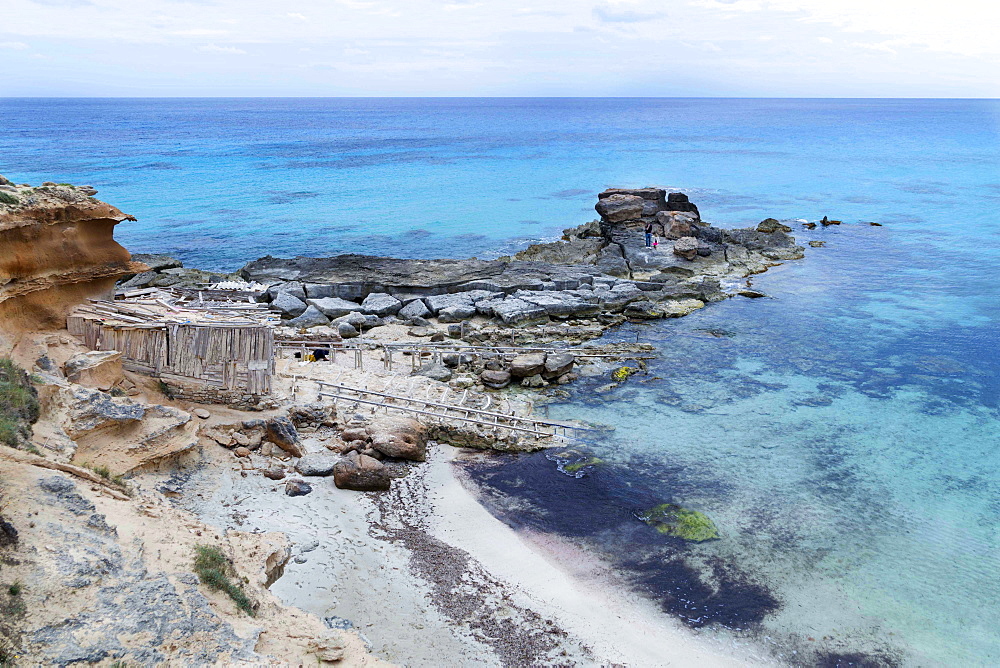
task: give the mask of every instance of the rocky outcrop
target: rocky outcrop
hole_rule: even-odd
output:
[[[113,239],[114,227],[120,222],[134,219],[112,206],[93,198],[97,191],[89,187],[49,184],[38,187],[0,185],[0,291],[0,320],[7,331],[64,327],[66,312],[87,298],[109,293],[119,277],[144,271],[148,267],[132,260],[129,252]]]
[[[598,195],[599,201],[595,208],[601,217],[602,229],[624,223],[646,224],[659,222],[661,213],[685,213],[695,220],[700,220],[698,209],[684,193],[667,193],[664,189],[648,187],[636,189],[615,188],[607,189]]]
[[[239,271],[243,279],[271,286],[258,297],[286,318],[287,325],[299,328],[324,324],[324,316],[341,338],[357,337],[367,329],[398,321],[415,326],[411,331],[415,337],[433,334],[428,318],[436,318],[439,323],[462,325],[452,336],[466,339],[473,318],[489,318],[512,328],[565,319],[604,319],[620,312],[631,318],[671,317],[728,297],[721,284],[763,271],[777,262],[802,257],[803,250],[788,233],[789,228],[770,218],[754,228],[730,230],[715,228],[701,220],[698,208],[682,193],[668,193],[660,188],[616,189],[602,191],[596,208],[603,218],[565,231],[561,241],[534,245],[512,257],[495,260],[422,260],[346,255],[328,258],[260,258]],[[648,224],[661,242],[654,249],[646,246],[644,232]],[[437,373],[444,379],[448,372],[431,367],[423,373]]]

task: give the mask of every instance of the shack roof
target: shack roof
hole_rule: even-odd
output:
[[[179,324],[195,326],[234,328],[257,327],[273,327],[278,321],[277,315],[270,312],[265,304],[257,304],[249,299],[242,301],[238,295],[220,295],[201,292],[153,288],[133,291],[114,301],[91,300],[75,309],[69,316],[101,320],[104,324],[136,328],[161,328],[168,325]]]

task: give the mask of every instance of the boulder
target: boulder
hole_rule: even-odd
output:
[[[698,254],[699,243],[697,239],[693,237],[682,237],[674,242],[673,253],[687,260],[693,260]]]
[[[361,310],[361,305],[344,299],[333,297],[309,299],[308,303],[316,308],[327,317],[332,319],[341,317]]]
[[[102,429],[137,423],[146,416],[146,407],[127,399],[114,399],[107,393],[78,386],[72,386],[68,417],[68,424],[64,430],[73,439],[86,433]]]
[[[568,373],[573,367],[575,363],[575,357],[569,353],[562,352],[560,353],[548,353],[545,357],[544,369],[542,373],[543,377],[547,379],[558,377]]]
[[[306,293],[303,284],[297,281],[291,281],[287,282],[279,283],[268,288],[267,293],[271,298],[273,302],[280,294],[286,294],[292,296],[305,303],[306,297]]]
[[[485,370],[480,375],[480,380],[485,387],[496,389],[501,389],[508,386],[511,381],[511,375],[508,371],[500,370]]]
[[[388,457],[422,462],[426,460],[427,445],[426,428],[413,418],[378,416],[369,426],[372,442],[371,447]]]
[[[276,467],[272,468],[262,469],[261,472],[266,478],[273,480],[279,480],[284,479],[286,474],[283,469]]]
[[[338,460],[334,455],[326,453],[312,453],[306,455],[299,459],[295,466],[296,471],[303,476],[327,476],[332,475],[335,466]]]
[[[233,451],[234,455],[238,457],[243,458],[249,457],[251,453],[250,449],[244,446],[238,446]]]
[[[650,300],[638,300],[627,305],[624,312],[626,316],[631,318],[646,319],[652,319],[663,318],[665,314],[665,310]]]
[[[309,299],[315,299],[333,297],[335,296],[335,286],[327,284],[317,283],[305,283],[303,286],[308,300]]]
[[[151,285],[156,280],[161,276],[156,271],[146,271],[135,275],[122,283],[121,283],[120,287],[125,288],[143,288]]]
[[[311,485],[302,480],[296,479],[289,479],[285,485],[285,494],[290,497],[301,496],[311,493],[312,489]]]
[[[63,371],[67,379],[72,382],[106,391],[123,381],[122,353],[115,351],[89,351],[73,355],[63,366]]]
[[[321,326],[329,324],[329,318],[325,315],[315,306],[310,304],[302,314],[289,320],[284,324],[291,327],[306,328]]]
[[[547,384],[541,374],[536,374],[529,377],[524,378],[520,381],[522,386],[532,388],[538,388],[546,386]]]
[[[411,375],[418,375],[427,377],[437,381],[446,382],[452,378],[452,373],[447,367],[442,364],[430,363],[426,363]]]
[[[192,412],[195,416],[203,420],[207,420],[211,417],[211,413],[203,408],[195,408]]]
[[[644,201],[642,197],[634,195],[613,194],[605,198],[601,198],[595,208],[603,220],[610,223],[617,223],[639,219],[643,216],[644,206]]]
[[[297,429],[324,427],[335,427],[337,413],[335,404],[312,403],[305,405],[297,405],[290,408],[288,414],[290,420]]]
[[[402,303],[397,299],[386,293],[371,293],[365,298],[361,304],[361,308],[362,312],[380,317],[384,317],[390,315],[394,315],[400,311],[402,307]]]
[[[537,305],[518,298],[509,297],[501,301],[497,300],[493,302],[492,307],[494,314],[502,320],[505,324],[510,325],[519,324],[528,321],[547,317],[545,309]]]
[[[546,357],[545,353],[530,353],[516,356],[511,362],[510,373],[513,377],[522,378],[529,377],[540,373],[544,370]]]
[[[361,335],[358,329],[348,322],[340,322],[337,326],[338,334],[344,339],[355,338]]]
[[[439,322],[444,323],[457,323],[462,321],[475,315],[477,311],[475,305],[471,304],[462,304],[445,307],[439,310],[437,314]]]
[[[298,433],[290,419],[286,417],[275,417],[266,421],[265,426],[265,433],[267,438],[273,443],[286,452],[295,457],[302,457],[304,453],[299,443]]]
[[[400,308],[397,315],[402,318],[426,318],[432,314],[422,299],[414,299]]]
[[[307,309],[307,304],[293,295],[286,292],[278,292],[271,303],[271,307],[286,316],[293,318],[303,314]]]
[[[352,451],[334,465],[333,475],[335,484],[338,488],[359,491],[376,491],[389,489],[391,480],[388,471],[382,463],[375,458]]]
[[[430,312],[436,315],[443,309],[451,309],[455,307],[473,307],[474,312],[474,304],[473,295],[469,292],[461,292],[457,293],[428,296],[424,301]]]
[[[782,224],[777,220],[773,218],[767,218],[759,223],[756,229],[760,232],[767,233],[771,233],[779,231],[785,233],[792,231],[790,227]]]
[[[363,441],[367,441],[369,435],[366,427],[359,426],[345,428],[341,433],[341,438],[344,442]]]
[[[694,236],[694,224],[697,218],[694,214],[683,212],[670,212],[665,211],[657,213],[656,217],[657,222],[662,228],[662,234],[664,238],[672,240],[687,236]]]
[[[416,337],[428,337],[434,334],[437,330],[432,327],[426,326],[417,326],[409,329],[407,333],[411,336]]]

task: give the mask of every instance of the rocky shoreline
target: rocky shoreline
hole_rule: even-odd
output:
[[[276,661],[380,665],[383,660],[430,665],[434,656],[501,666],[630,660],[610,637],[594,648],[585,636],[618,627],[589,597],[572,592],[571,613],[533,597],[514,605],[516,574],[494,575],[502,560],[487,568],[442,537],[461,524],[460,517],[439,518],[449,502],[468,503],[471,495],[455,491],[455,474],[440,454],[448,445],[503,451],[536,449],[540,441],[441,418],[428,423],[356,403],[324,401],[322,389],[332,378],[358,388],[406,382],[405,396],[461,396],[464,406],[503,406],[504,415],[530,417],[533,404],[582,373],[625,383],[630,372],[615,360],[650,352],[641,346],[613,349],[578,345],[629,319],[676,317],[744,291],[743,279],[802,253],[784,225],[770,219],[749,230],[719,230],[701,221],[697,207],[680,194],[650,188],[602,192],[596,208],[602,219],[567,231],[562,241],[532,246],[513,258],[426,261],[358,256],[256,260],[232,276],[188,269],[170,257],[102,253],[98,247],[80,247],[62,274],[45,267],[51,248],[33,265],[10,265],[0,290],[0,305],[9,316],[44,303],[48,330],[29,318],[9,322],[0,334],[1,351],[31,374],[8,372],[27,408],[9,409],[15,432],[0,448],[1,493],[19,504],[0,518],[10,529],[3,556],[14,568],[3,578],[25,583],[24,610],[0,621],[1,648],[41,662]],[[124,369],[120,352],[91,350],[52,322],[81,297],[69,287],[85,280],[104,290],[115,277],[121,294],[161,287],[240,295],[279,316],[278,340],[304,339],[329,344],[357,338],[359,365],[342,359],[319,363],[288,357],[276,360],[272,393],[252,410],[175,398],[162,381]],[[53,225],[100,227],[110,243],[113,226],[128,216],[69,186],[11,187],[19,203],[5,205],[0,233],[50,240]],[[385,365],[386,343],[511,345],[513,355],[449,353],[411,373]],[[371,621],[385,615],[381,601],[369,592],[383,592],[411,615],[362,632],[386,634],[372,644],[339,611]],[[194,556],[208,550],[220,566],[214,579],[192,573]],[[669,655],[725,664],[721,656],[684,647],[681,635]],[[117,605],[142,596],[146,607],[111,623]],[[493,521],[490,531],[529,561],[517,538]],[[328,559],[321,571],[297,568],[313,559],[310,534]],[[285,569],[319,579],[291,584]],[[647,249],[643,234],[651,225],[660,243]],[[461,535],[473,544],[482,538],[477,526]],[[38,490],[52,498],[48,508],[34,499]],[[556,344],[550,347],[516,353],[518,346]],[[444,507],[425,499],[446,494]],[[145,619],[161,620],[152,635]],[[607,359],[584,360],[596,351]]]
[[[738,281],[784,261],[803,257],[803,250],[789,234],[790,228],[771,218],[749,229],[718,229],[701,220],[698,209],[685,195],[653,188],[615,189],[601,193],[596,208],[602,218],[564,231],[561,241],[534,245],[510,258],[420,260],[354,255],[325,258],[259,258],[229,276],[182,267],[180,262],[165,256],[135,255],[151,268],[122,282],[121,288],[230,286],[242,288],[281,316],[283,325],[301,332],[324,326],[323,333],[350,338],[370,329],[395,322],[419,326],[466,323],[469,334],[483,326],[514,328],[552,324],[614,326],[625,318],[648,319],[680,316],[736,293]],[[644,230],[648,224],[659,242],[655,248],[646,246]]]

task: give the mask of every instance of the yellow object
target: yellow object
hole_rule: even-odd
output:
[[[623,366],[612,372],[612,379],[617,382],[621,382],[625,380],[630,376],[640,370],[639,368],[628,366]]]

